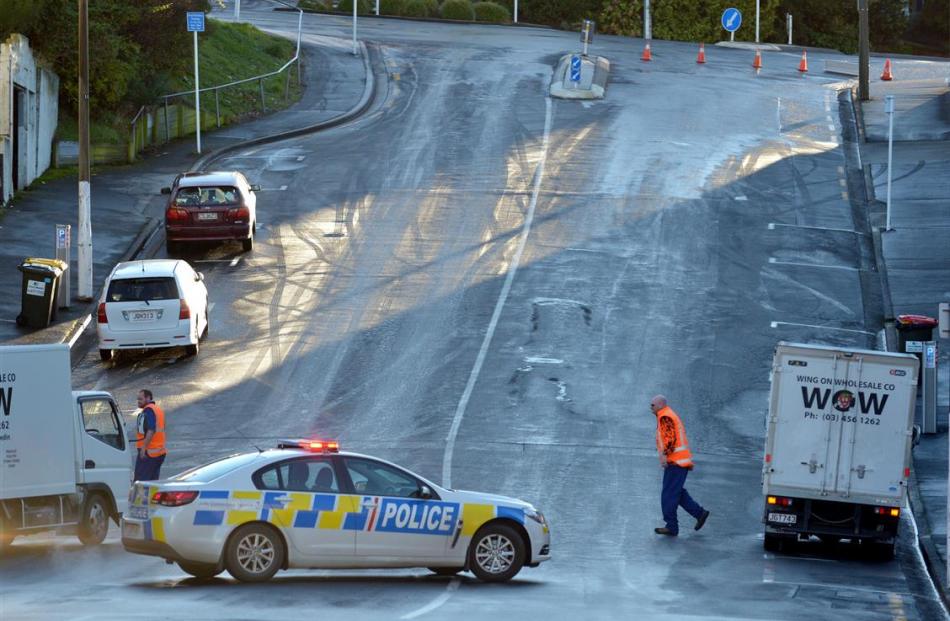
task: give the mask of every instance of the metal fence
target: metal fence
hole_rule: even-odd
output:
[[[190,97],[193,103],[195,89],[162,95],[156,104],[142,106],[130,122],[130,131],[127,152],[127,161],[132,162],[140,152],[150,145],[164,143],[195,132],[195,109],[187,103]],[[211,115],[205,112],[208,108],[202,103],[202,127],[222,127],[220,96],[222,91],[257,82],[260,96],[260,113],[266,113],[267,107],[264,84],[266,80],[284,75],[284,100],[289,99],[292,67],[296,67],[297,86],[301,84],[300,52],[303,11],[281,0],[270,0],[298,11],[297,41],[294,56],[277,70],[224,84],[200,88],[198,92],[202,95],[213,93],[215,104],[213,122]]]

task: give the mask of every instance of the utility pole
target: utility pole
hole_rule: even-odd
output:
[[[867,101],[870,99],[869,92],[869,31],[868,0],[858,0],[859,24],[859,82],[858,93],[860,101]]]
[[[79,131],[78,236],[78,285],[77,298],[82,301],[92,300],[93,294],[93,277],[90,179],[89,132],[89,65],[88,42],[88,0],[78,0],[79,4],[79,91],[78,95],[79,115],[78,123]]]
[[[644,0],[643,8],[644,14],[644,39],[648,41],[652,40],[652,27],[650,9],[650,0]]]

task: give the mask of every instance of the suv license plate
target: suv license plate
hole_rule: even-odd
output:
[[[130,506],[129,509],[129,517],[133,519],[148,519],[148,508],[143,506]]]
[[[781,513],[776,513],[770,512],[768,515],[768,521],[781,524],[797,524],[797,515],[793,514]]]
[[[197,216],[198,220],[207,221],[212,221],[218,219],[218,214],[214,212],[209,213],[198,213]]]

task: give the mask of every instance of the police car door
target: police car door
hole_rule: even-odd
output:
[[[421,482],[407,472],[374,460],[352,457],[343,457],[345,468],[360,499],[361,512],[356,534],[357,557],[394,558],[441,558],[445,556],[459,517],[459,503],[447,503],[437,499],[421,499]]]
[[[352,559],[355,549],[355,534],[343,528],[344,517],[357,509],[355,499],[340,493],[339,479],[330,456],[314,456],[283,461],[262,470],[257,474],[257,485],[264,490],[263,505],[268,514],[267,519],[282,528],[300,555],[314,562]]]

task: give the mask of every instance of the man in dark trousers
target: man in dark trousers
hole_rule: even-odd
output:
[[[137,396],[137,404],[140,409],[137,421],[137,456],[135,468],[134,480],[141,481],[158,480],[160,476],[160,470],[166,456],[165,437],[165,419],[164,412],[154,401],[152,392],[147,389],[141,389]]]
[[[677,516],[677,511],[680,506],[696,519],[695,531],[701,530],[710,514],[691,497],[684,486],[687,475],[694,466],[683,423],[675,412],[668,406],[666,398],[662,395],[656,395],[651,401],[650,407],[657,420],[656,440],[659,459],[664,470],[661,503],[665,527],[655,528],[656,534],[668,536],[677,536],[679,531]]]

